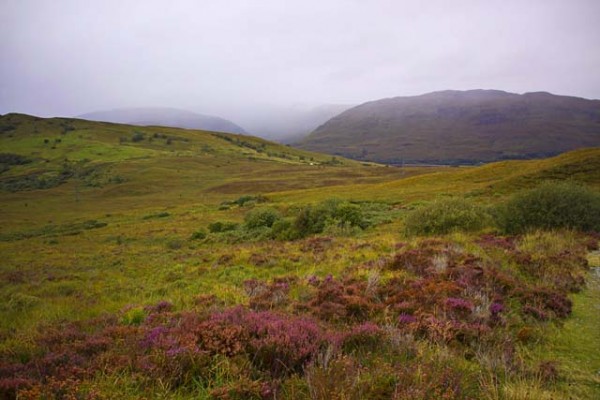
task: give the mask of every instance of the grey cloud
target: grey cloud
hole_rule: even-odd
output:
[[[0,49],[3,61],[0,67],[0,113],[15,111],[45,116],[58,115],[69,116],[100,109],[130,106],[159,106],[178,107],[238,120],[264,104],[287,106],[295,104],[353,104],[384,97],[418,94],[434,90],[492,88],[518,92],[541,90],[590,98],[600,98],[600,26],[596,19],[600,12],[599,0],[550,0],[358,1],[328,0],[280,1],[106,0],[4,0],[0,5]]]

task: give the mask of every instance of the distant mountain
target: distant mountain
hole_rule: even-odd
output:
[[[288,107],[278,107],[260,106],[248,109],[246,113],[242,115],[236,116],[236,120],[241,121],[245,128],[252,134],[270,140],[277,141],[283,143],[293,143],[302,140],[319,126],[340,113],[354,106],[353,105],[333,104],[325,104],[318,106],[297,105]]]
[[[480,90],[458,91],[449,90],[409,97],[398,97],[368,102],[350,109],[331,119],[319,127],[297,146],[301,148],[359,159],[390,163],[473,163],[507,159],[544,157],[579,148],[600,146],[600,100],[595,100],[555,95],[544,92],[526,93],[522,95],[495,90]]]
[[[188,111],[174,108],[151,107],[147,108],[125,108],[87,113],[76,117],[88,120],[129,124],[147,126],[153,125],[193,129],[244,134],[245,130],[231,121],[219,117],[203,115]]]

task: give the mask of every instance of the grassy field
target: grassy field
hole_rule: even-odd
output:
[[[589,278],[583,258],[598,240],[570,231],[501,237],[491,225],[475,233],[454,233],[432,239],[405,235],[403,218],[414,209],[439,198],[458,197],[491,208],[512,194],[550,180],[574,180],[596,189],[600,186],[600,149],[586,149],[544,160],[510,161],[469,168],[397,168],[306,152],[246,136],[158,127],[139,127],[65,119],[39,119],[19,114],[0,117],[2,153],[0,236],[0,391],[5,398],[333,398],[488,398],[492,399],[593,398],[599,395],[597,355],[591,350],[598,347],[597,285],[586,288],[582,280]],[[299,225],[299,215],[316,215],[311,224],[324,223],[319,232],[287,237],[286,227]],[[275,215],[275,222],[268,226],[264,218]],[[319,203],[336,197],[340,202]]]

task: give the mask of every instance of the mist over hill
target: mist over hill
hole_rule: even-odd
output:
[[[122,108],[110,110],[99,111],[78,115],[77,118],[96,121],[119,123],[146,126],[164,126],[182,128],[235,133],[245,133],[244,129],[231,121],[218,117],[194,113],[190,111],[173,108],[159,107],[147,107],[143,108]]]
[[[298,145],[302,148],[366,160],[391,163],[470,163],[509,159],[544,157],[579,148],[600,146],[600,100],[590,100],[581,98],[555,95],[545,92],[518,94],[495,90],[473,90],[463,91],[447,90],[417,96],[389,98],[365,103],[350,109],[324,123]]]
[[[353,106],[349,104],[324,104],[316,106],[312,105],[295,104],[297,105],[286,106],[282,105],[276,106],[251,106],[232,114],[234,119],[242,124],[249,133],[266,139],[284,143],[293,143],[301,141],[319,126],[328,121],[328,120]]]

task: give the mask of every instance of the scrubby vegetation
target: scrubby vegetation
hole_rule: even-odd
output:
[[[334,199],[323,202],[315,206],[306,206],[301,209],[294,223],[294,227],[297,232],[299,237],[305,237],[309,235],[321,233],[329,226],[366,228],[367,226],[360,208],[358,205]]]
[[[271,208],[261,208],[250,211],[245,217],[244,226],[248,229],[267,228],[271,228],[275,222],[281,218],[278,212]]]
[[[503,231],[510,233],[521,233],[529,230],[567,228],[600,232],[600,194],[586,187],[572,183],[560,182],[552,182],[544,184],[537,188],[519,193],[509,200],[498,212],[498,222]]]
[[[248,279],[243,285],[249,303],[245,306],[226,307],[214,296],[197,296],[191,309],[179,310],[166,300],[141,308],[126,307],[120,312],[81,322],[53,324],[34,336],[32,346],[16,354],[5,351],[0,369],[0,387],[4,395],[25,398],[72,396],[94,398],[122,396],[121,388],[106,386],[112,377],[126,377],[135,387],[158,391],[157,382],[167,391],[182,395],[226,398],[329,398],[337,396],[363,398],[480,398],[490,393],[508,391],[503,384],[517,382],[524,376],[535,376],[543,386],[555,384],[564,374],[556,360],[529,360],[520,349],[541,341],[549,323],[566,319],[573,309],[568,294],[582,289],[587,268],[585,238],[570,233],[563,237],[540,232],[520,238],[487,235],[477,238],[470,250],[449,240],[425,239],[395,246],[399,249],[375,263],[366,263],[342,272],[339,277],[296,276],[290,275],[267,281]],[[501,380],[486,381],[488,376],[495,376]]]
[[[600,232],[600,194],[588,187],[572,183],[560,182],[547,182],[533,189],[518,192],[507,201],[503,203],[485,207],[470,200],[458,198],[441,199],[425,206],[418,207],[406,217],[404,227],[408,235],[441,235],[453,232],[469,232],[480,231],[485,228],[494,228],[506,234],[517,234],[540,229],[574,229],[586,232]]]
[[[340,236],[352,236],[358,234],[370,226],[390,222],[394,213],[388,205],[373,203],[361,203],[355,204],[337,199],[329,199],[314,205],[306,205],[289,209],[285,214],[271,207],[260,207],[252,208],[246,213],[242,224],[230,221],[216,221],[208,225],[208,231],[216,235],[212,239],[232,242],[247,241],[256,241],[271,239],[286,241],[295,240],[322,233]]]
[[[247,137],[145,126],[144,139],[134,143],[130,138],[138,128],[81,121],[32,119],[13,116],[2,117],[3,126],[12,126],[2,138],[6,153],[19,155],[32,162],[11,165],[2,175],[2,182],[28,175],[58,173],[67,159],[74,172],[58,185],[43,189],[0,193],[3,203],[0,247],[0,398],[115,399],[161,398],[178,399],[586,399],[598,397],[598,306],[600,287],[587,262],[597,263],[598,234],[582,225],[530,225],[514,234],[504,228],[499,210],[516,209],[530,189],[560,192],[567,186],[540,185],[570,172],[582,187],[567,190],[592,211],[600,180],[593,166],[600,157],[598,150],[586,150],[549,160],[494,164],[476,168],[416,169],[365,166],[344,159],[309,153]],[[97,171],[88,177],[99,185],[85,185],[86,169]],[[120,184],[104,179],[109,176],[124,177]]]
[[[420,208],[409,214],[405,221],[405,229],[408,234],[417,235],[441,235],[450,233],[456,231],[470,232],[479,230],[490,224],[490,217],[484,208],[477,204],[471,201],[459,198],[453,198],[439,200]]]

